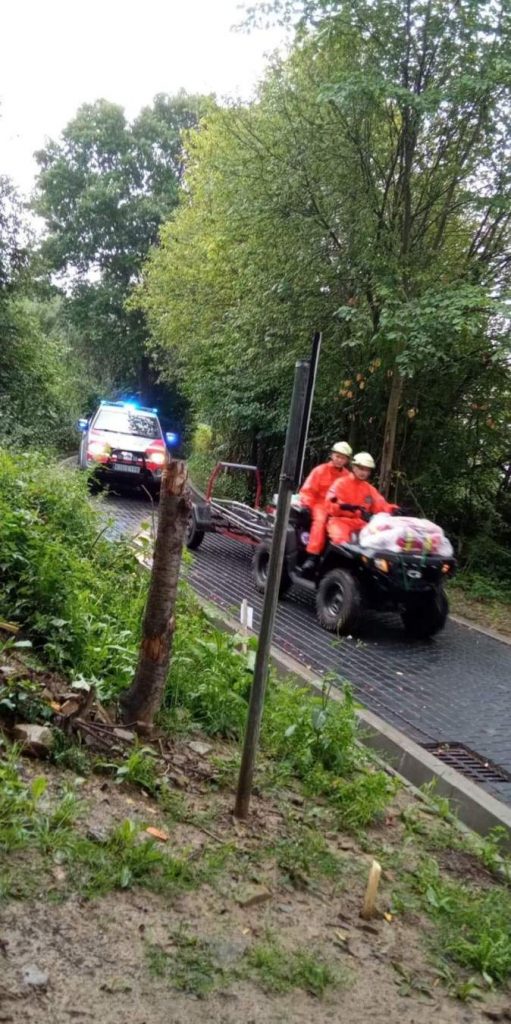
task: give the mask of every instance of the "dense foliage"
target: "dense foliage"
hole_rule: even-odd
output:
[[[508,314],[510,195],[508,125],[511,14],[506,3],[399,0],[305,4],[299,37],[288,59],[270,69],[257,101],[249,107],[210,108],[198,132],[188,133],[186,186],[179,209],[161,232],[161,246],[151,255],[141,302],[149,317],[154,349],[168,379],[178,380],[201,419],[211,424],[219,441],[235,453],[258,460],[271,475],[278,465],[295,357],[307,353],[311,328],[323,329],[324,342],[311,435],[310,461],[323,457],[332,439],[343,437],[381,457],[380,485],[400,500],[446,523],[470,558],[485,550],[481,536],[508,540],[510,513],[509,420],[511,409]]]
[[[147,333],[144,315],[126,303],[150,247],[157,239],[159,225],[175,207],[182,173],[182,130],[197,124],[201,100],[182,94],[173,98],[160,95],[130,123],[120,107],[102,100],[82,107],[57,140],[50,140],[37,157],[40,168],[33,207],[46,225],[42,241],[31,234],[31,221],[10,180],[0,177],[0,439],[20,449],[34,448],[72,450],[77,442],[72,426],[77,417],[91,411],[98,397],[140,393],[148,404],[156,404],[171,417],[172,429],[182,433],[188,407],[181,397],[158,385],[144,350]]]
[[[28,446],[66,447],[70,439],[72,421],[78,410],[86,384],[74,355],[67,328],[62,316],[62,303],[50,287],[36,288],[30,268],[30,236],[21,200],[9,179],[0,178],[0,440],[20,448]]]
[[[13,456],[0,451],[0,571],[3,579],[0,597],[0,618],[21,623],[50,664],[92,681],[99,678],[105,694],[125,684],[132,675],[142,612],[146,593],[146,581],[131,550],[124,544],[113,544],[104,538],[107,516],[96,512],[89,503],[86,480],[81,474],[66,473],[40,455]]]
[[[137,387],[143,391],[148,388],[148,366],[143,354],[147,331],[141,311],[127,309],[126,302],[151,245],[157,240],[159,226],[176,205],[182,169],[181,131],[196,124],[200,110],[200,98],[182,94],[173,98],[161,94],[130,123],[121,107],[103,100],[82,106],[57,140],[52,140],[36,155],[40,170],[37,181],[35,209],[45,220],[46,231],[41,254],[48,270],[61,276],[67,284],[67,314],[77,333],[82,360],[100,375],[105,387]]]

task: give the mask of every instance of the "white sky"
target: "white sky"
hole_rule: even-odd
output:
[[[276,28],[249,34],[230,31],[242,18],[238,0],[8,0],[2,7],[2,39],[0,43],[0,174],[8,174],[25,193],[31,189],[36,168],[31,154],[43,145],[46,138],[58,135],[82,103],[104,98],[123,105],[130,119],[159,92],[174,93],[182,87],[188,91],[215,92],[219,98],[227,95],[248,97],[264,69],[264,56],[283,42],[283,33]]]

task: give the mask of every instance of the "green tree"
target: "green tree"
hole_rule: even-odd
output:
[[[91,365],[101,365],[107,384],[145,387],[148,367],[143,353],[147,333],[143,315],[126,309],[126,302],[150,246],[157,241],[159,226],[176,205],[182,166],[181,132],[197,123],[201,99],[183,94],[172,98],[161,94],[130,123],[121,107],[103,100],[82,107],[57,140],[51,141],[36,156],[40,169],[37,181],[35,209],[46,221],[46,234],[40,254],[49,271],[59,274],[68,294],[68,315],[82,341],[82,354]]]
[[[0,443],[22,449],[33,448],[67,450],[77,446],[73,423],[87,404],[89,390],[94,386],[87,379],[75,355],[63,311],[62,299],[58,296],[48,299],[35,298],[27,288],[18,287],[10,297],[4,309],[4,318],[0,322],[0,340],[2,344],[2,360],[0,372]]]
[[[305,351],[311,327],[322,327],[325,337],[311,437],[313,455],[339,434],[383,454],[379,483],[451,517],[459,528],[463,520],[475,527],[500,516],[496,503],[509,455],[504,423],[509,404],[509,339],[504,298],[509,279],[510,186],[506,111],[509,103],[509,5],[462,0],[456,4],[425,0],[359,1],[307,5],[317,24],[305,26],[289,59],[271,69],[258,99],[250,108],[212,109],[186,143],[189,156],[186,187],[179,210],[161,232],[161,246],[151,256],[141,301],[149,317],[155,349],[167,376],[178,376],[196,409],[236,449],[263,440],[265,465],[281,438],[294,357]],[[441,475],[449,476],[449,498]]]

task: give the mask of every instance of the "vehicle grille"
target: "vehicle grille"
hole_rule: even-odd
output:
[[[143,466],[145,462],[143,454],[139,452],[134,452],[122,449],[113,449],[110,456],[111,462],[119,462],[134,465]]]

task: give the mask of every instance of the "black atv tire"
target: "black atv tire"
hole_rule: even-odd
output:
[[[362,603],[362,596],[358,582],[350,573],[342,569],[332,569],[321,580],[316,595],[316,611],[318,620],[322,627],[331,632],[346,634],[350,633],[356,625],[360,615]]]
[[[199,548],[204,538],[204,531],[198,527],[193,509],[192,508],[185,533],[185,543],[188,550],[195,550]]]
[[[442,589],[429,596],[424,600],[415,602],[401,612],[402,621],[406,632],[409,637],[416,639],[426,639],[441,631],[444,627],[449,613],[449,606],[447,597]]]
[[[259,543],[255,549],[252,562],[252,578],[255,588],[259,593],[264,594],[266,586],[271,545],[268,542],[264,541]],[[279,591],[279,597],[283,597],[291,587],[292,581],[284,564],[282,570]]]

